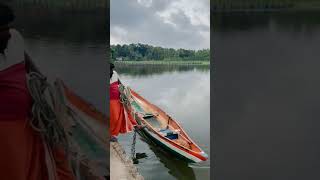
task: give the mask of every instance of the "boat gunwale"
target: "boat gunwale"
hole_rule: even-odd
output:
[[[80,111],[83,110],[82,113],[86,116],[92,119],[95,124],[96,122],[96,126],[102,126],[102,128],[108,128],[107,123],[103,123],[103,119],[107,119],[107,118],[103,113],[98,110],[91,104],[86,101],[81,97],[77,95],[70,89],[67,86],[61,79],[57,79],[55,82],[55,86],[59,89],[59,93],[61,93],[61,98],[63,98],[63,102],[70,108],[74,111],[75,111],[75,109]],[[108,143],[107,139],[102,137],[102,135],[97,131],[93,129],[90,126],[86,128],[89,128],[90,132],[94,134],[94,136],[98,138],[98,142],[99,141],[103,142],[100,145],[108,147],[109,146],[106,146]],[[70,99],[74,97],[81,101],[80,103],[84,103],[81,105],[85,105],[88,109],[84,109],[79,108],[77,103],[72,99]],[[91,114],[88,110],[89,109],[91,110]]]
[[[82,109],[86,115],[87,115],[93,118],[98,123],[103,126],[107,127],[108,126],[105,120],[108,119],[106,115],[97,109],[91,104],[73,92],[67,86],[61,79],[57,79],[55,82],[57,87],[61,88],[63,94],[67,99],[67,101],[73,104],[76,104],[72,98],[76,98],[80,103],[88,108],[88,109]],[[91,112],[88,110],[89,109],[91,110]],[[77,108],[79,108],[78,106]]]

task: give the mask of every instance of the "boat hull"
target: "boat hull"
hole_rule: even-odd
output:
[[[68,137],[71,145],[69,150],[72,152],[70,157],[73,161],[76,170],[80,171],[78,175],[85,178],[90,177],[94,179],[105,179],[102,177],[107,177],[111,174],[106,167],[110,164],[103,157],[110,152],[109,151],[107,137],[107,117],[102,113],[96,109],[89,103],[79,96],[66,86],[62,80],[58,79],[55,82],[55,86],[57,93],[57,95],[62,102],[61,105],[61,116],[63,117],[65,130],[69,136]],[[78,162],[80,167],[75,166]],[[81,157],[77,157],[77,155],[81,155]],[[81,158],[79,162],[76,161]]]
[[[169,142],[167,142],[163,140],[161,140],[161,138],[154,133],[153,133],[148,130],[144,129],[140,131],[139,134],[150,140],[154,143],[161,148],[165,149],[168,152],[174,156],[182,160],[193,163],[196,163],[204,161],[205,157],[204,157],[201,159],[197,157],[187,153],[186,152],[181,150],[178,148],[177,148]]]

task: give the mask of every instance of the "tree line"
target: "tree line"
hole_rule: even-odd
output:
[[[186,61],[210,61],[210,49],[194,50],[178,49],[158,47],[153,46],[145,44],[137,44],[111,45],[111,54],[112,60],[117,61],[123,60],[126,61],[175,61],[179,60]]]
[[[20,7],[29,6],[39,6],[50,9],[54,9],[73,10],[77,10],[86,11],[100,9],[105,9],[109,3],[108,4],[106,0],[8,0],[6,1],[16,4],[14,5]]]
[[[238,10],[249,9],[262,9],[266,10],[271,9],[283,9],[298,8],[301,6],[307,7],[311,7],[315,5],[319,6],[319,1],[317,0],[211,0],[211,6],[213,11],[217,11],[222,10],[220,11],[227,10],[235,10],[240,9]]]

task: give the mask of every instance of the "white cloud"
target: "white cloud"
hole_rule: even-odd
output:
[[[176,23],[172,22],[172,15],[177,13],[182,12],[190,19],[192,25],[203,25],[207,27],[210,27],[210,4],[209,0],[202,0],[198,1],[192,0],[176,0],[171,3],[168,8],[162,11],[158,12],[157,13],[166,21],[171,21],[172,25]]]
[[[195,49],[210,48],[210,4],[209,0],[139,0],[113,0],[111,3],[111,44],[137,43],[137,42],[149,44],[158,46],[178,48]]]
[[[112,26],[114,27],[111,27],[111,32],[114,32],[110,34],[110,43],[113,44],[122,44],[127,43],[125,38],[128,34],[128,32],[124,29],[120,27],[116,26]]]
[[[146,7],[150,7],[152,4],[152,0],[137,0],[138,3]]]

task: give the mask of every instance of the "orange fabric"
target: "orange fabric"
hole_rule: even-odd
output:
[[[44,162],[44,148],[41,137],[32,129],[28,123],[29,122],[32,102],[31,97],[28,91],[26,81],[26,72],[24,63],[19,63],[8,68],[0,72],[0,108],[1,106],[0,115],[0,175],[1,179],[24,180],[31,180],[46,179],[47,175],[47,170]]]
[[[55,149],[53,153],[54,158],[55,158],[57,170],[57,174],[59,178],[59,180],[75,180],[75,178],[72,172],[68,162],[66,158],[66,155],[63,149],[61,148],[57,149]]]
[[[128,114],[119,100],[110,100],[110,132],[112,136],[116,136],[120,133],[126,133],[132,131],[134,125],[137,125],[137,122]]]
[[[27,88],[26,79],[26,73],[24,63],[21,63],[0,71],[0,127],[0,179],[7,180],[48,180],[48,169],[45,160],[45,151],[43,141],[39,133],[33,130],[29,124],[30,120],[32,100]],[[53,152],[56,162],[58,180],[72,180],[74,179],[67,162],[65,155],[60,150],[56,150]]]
[[[32,180],[47,179],[47,170],[45,165],[44,156],[44,148],[42,144],[41,139],[30,127],[26,120],[22,120],[8,121],[1,120],[0,123],[0,157],[1,155],[0,164],[0,175],[1,179],[24,180]]]
[[[48,179],[47,172],[47,167],[45,163],[45,158],[44,147],[42,143],[42,139],[40,137],[30,126],[26,121],[18,120],[12,121],[8,121],[0,120],[0,157],[0,175],[1,179],[16,180],[44,180]],[[72,173],[64,152],[60,149],[56,149],[53,153],[56,163],[58,179],[56,180],[73,180],[75,179]]]

